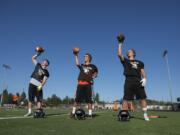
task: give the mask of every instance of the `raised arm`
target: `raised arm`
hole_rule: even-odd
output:
[[[122,49],[123,43],[119,43],[118,51],[118,55],[122,62],[123,60],[124,62],[124,57],[122,53]]]
[[[38,62],[37,61],[37,57],[39,56],[45,51],[43,47],[37,46],[35,50],[35,51],[38,53],[32,56],[32,61],[35,66]]]
[[[76,47],[72,49],[72,51],[75,57],[75,63],[78,67],[80,65],[78,57],[79,50],[80,49]]]
[[[118,42],[119,44],[118,51],[118,55],[122,62],[123,60],[124,62],[124,57],[122,53],[122,49],[123,43],[125,39],[125,36],[123,34],[119,34],[117,37]]]
[[[78,67],[80,65],[79,58],[78,60],[78,55],[75,55],[75,63]]]
[[[37,58],[39,55],[40,54],[36,54],[32,56],[32,61],[35,66],[38,62],[37,59]]]

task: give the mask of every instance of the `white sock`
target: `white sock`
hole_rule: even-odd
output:
[[[149,117],[148,117],[147,113],[144,113],[144,118],[146,121],[150,121]]]
[[[144,118],[147,118],[148,117],[147,113],[144,113]]]
[[[92,109],[89,109],[89,115],[92,115]]]
[[[73,107],[72,114],[75,114],[76,108],[77,107]]]
[[[147,107],[146,107],[142,109],[145,115],[146,113],[147,115]]]
[[[147,107],[142,109],[144,113],[144,117],[146,121],[150,121],[149,120],[147,112]]]
[[[31,112],[32,114],[32,109],[30,107],[28,110],[29,115]]]

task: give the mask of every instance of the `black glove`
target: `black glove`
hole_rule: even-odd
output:
[[[117,39],[119,43],[123,43],[125,39],[125,36],[123,34],[119,34],[117,37]]]

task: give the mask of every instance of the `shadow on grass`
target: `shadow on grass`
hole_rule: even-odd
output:
[[[157,119],[162,118],[167,118],[167,116],[149,116],[151,120],[152,119],[156,119],[159,118]],[[144,118],[136,116],[131,116],[132,119],[136,119],[143,120],[144,122]]]
[[[92,118],[99,117],[101,115],[96,114],[92,114]],[[88,113],[87,115],[86,113],[86,117],[89,117]]]
[[[144,120],[144,118],[136,116],[130,116],[131,119],[136,119],[145,121]]]
[[[95,114],[92,115],[93,118],[98,117],[101,115]]]
[[[50,113],[45,115],[46,117],[57,116],[65,116],[65,115],[69,116],[69,114],[67,113]],[[94,118],[99,116],[101,116],[97,114],[93,114],[92,117]],[[88,117],[87,113],[86,116],[87,117]]]
[[[46,114],[47,118],[49,116],[58,116],[65,115],[69,115],[66,113],[49,113],[51,114]]]
[[[130,119],[132,119],[143,120],[144,122],[144,118],[139,116],[132,116],[131,114]],[[162,118],[169,118],[166,116],[155,116],[153,117],[152,115],[150,119],[155,119],[159,118],[157,119]],[[118,115],[113,115],[113,117],[117,117],[118,120]]]

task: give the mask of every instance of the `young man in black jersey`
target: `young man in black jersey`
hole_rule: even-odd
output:
[[[37,58],[41,53],[39,53],[37,54],[32,57],[32,61],[35,66],[35,68],[31,76],[30,82],[29,84],[28,97],[29,95],[28,109],[28,113],[25,115],[24,116],[26,117],[31,115],[32,113],[32,104],[35,100],[35,96],[37,100],[37,107],[38,109],[42,109],[43,92],[43,87],[45,84],[49,76],[49,73],[47,69],[49,65],[49,61],[46,59],[41,62],[43,63],[38,63]]]
[[[71,115],[72,118],[75,115],[76,107],[77,106],[84,102],[87,103],[88,103],[88,114],[92,119],[92,102],[93,104],[92,97],[92,87],[94,78],[96,78],[98,73],[98,69],[95,65],[91,64],[92,58],[91,54],[87,53],[85,54],[84,59],[84,64],[80,64],[79,62],[78,55],[77,53],[74,53],[75,57],[75,63],[77,67],[78,67],[80,71],[78,79],[78,83],[76,93],[75,102]]]
[[[127,58],[123,56],[122,52],[122,48],[124,39],[123,40],[119,39],[121,40],[118,39],[119,43],[118,55],[122,64],[124,68],[125,83],[124,86],[124,95],[123,99],[122,108],[124,110],[128,110],[128,100],[132,100],[137,99],[135,100],[140,100],[141,105],[144,113],[144,118],[146,121],[150,121],[149,120],[147,113],[147,104],[146,99],[147,97],[145,92],[145,88],[147,77],[144,68],[144,63],[141,61],[135,59],[136,53],[134,49],[131,49],[127,51]]]

